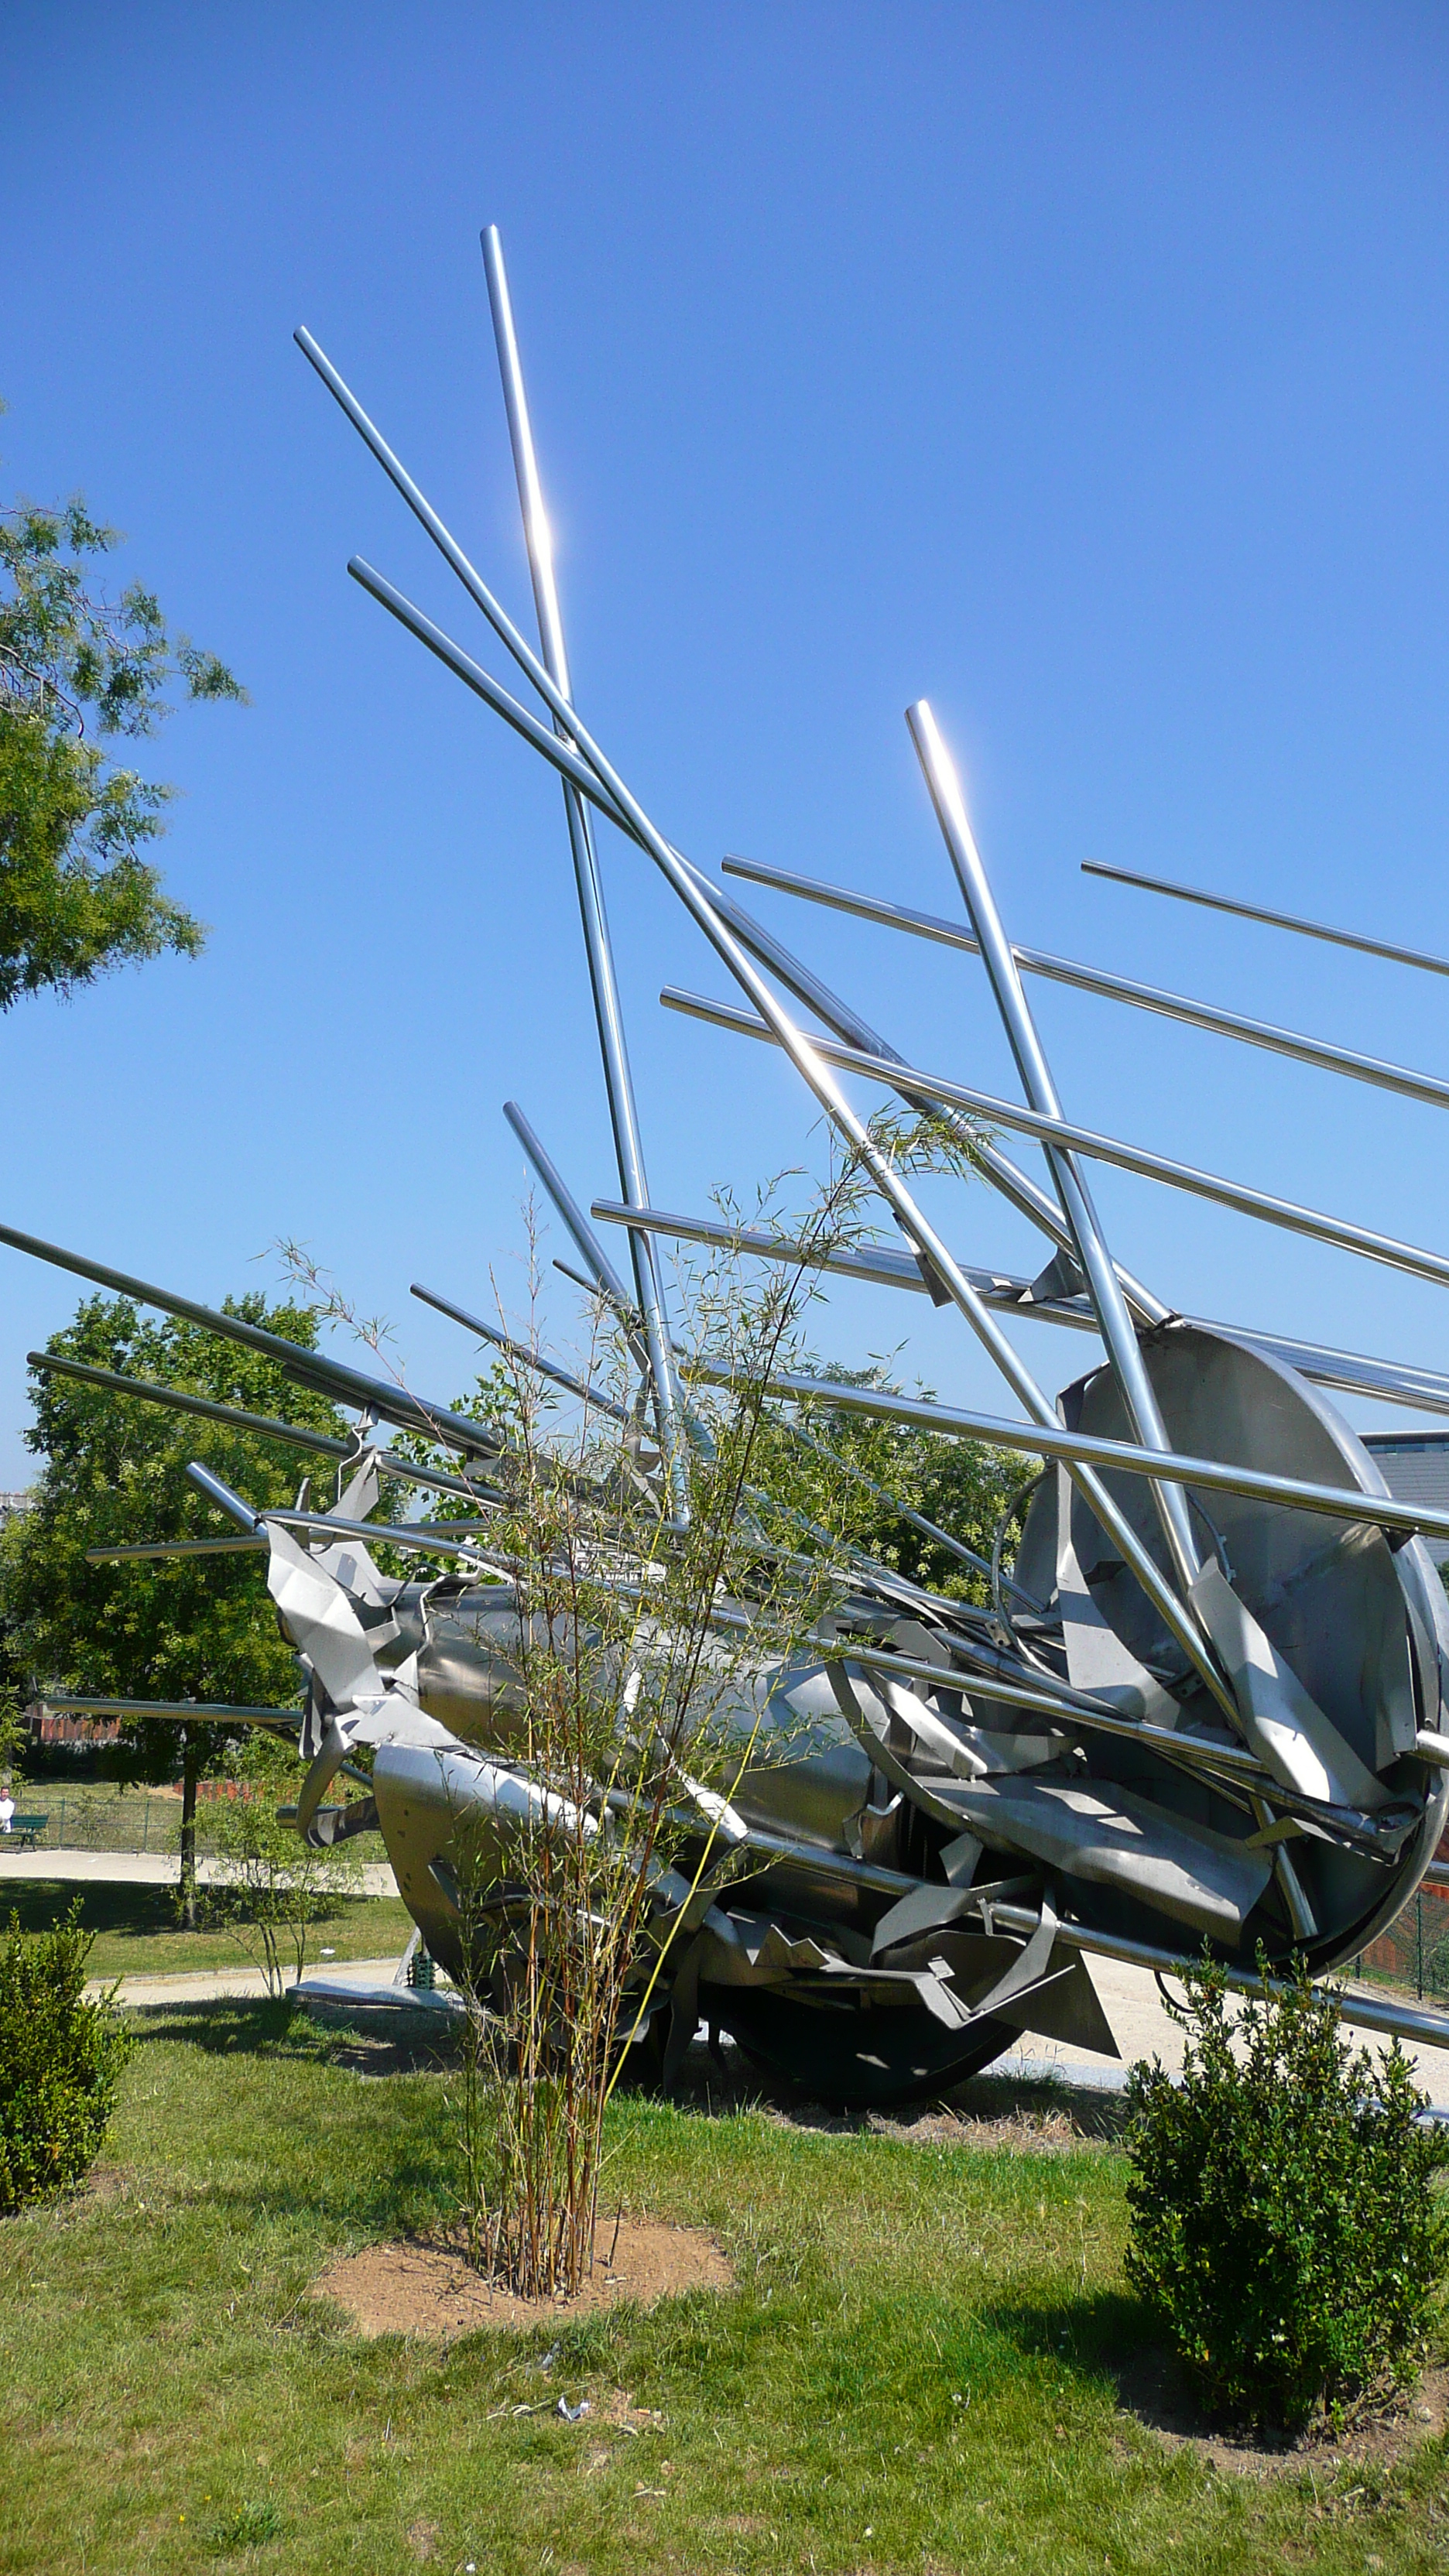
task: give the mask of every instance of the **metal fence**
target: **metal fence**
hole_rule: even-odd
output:
[[[1409,1988],[1419,1997],[1449,2003],[1449,1865],[1436,1863],[1407,1907],[1387,1932],[1379,1936],[1355,1963],[1355,1974]]]
[[[28,1788],[18,1802],[20,1814],[45,1814],[47,1822],[34,1847],[38,1850],[80,1850],[175,1855],[179,1852],[181,1806],[179,1799],[142,1793],[124,1797],[99,1797],[83,1788],[68,1788],[48,1797],[42,1788]],[[205,1853],[214,1846],[205,1802],[197,1813],[197,1849]]]

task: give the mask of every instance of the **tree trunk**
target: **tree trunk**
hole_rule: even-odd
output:
[[[199,1753],[195,1730],[188,1726],[183,1731],[183,1796],[180,1841],[180,1868],[178,1888],[178,1920],[184,1929],[196,1929],[196,1817]]]

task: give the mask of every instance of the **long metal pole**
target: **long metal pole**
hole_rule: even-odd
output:
[[[1195,905],[1443,976],[1449,976],[1449,959],[1365,936],[1178,883],[1096,862],[1082,862],[1082,874],[1174,898]]]
[[[1449,2017],[1349,1994],[1339,1987],[1316,1985],[1314,1994],[1329,2003],[1343,2022],[1385,2036],[1394,2036],[1449,2049]],[[1180,1955],[1117,1935],[1092,1931],[1068,1919],[1059,1924],[1057,1938],[1064,1947],[1165,1973],[1181,1975],[1188,1962]],[[1290,1990],[1275,1980],[1259,1978],[1246,1971],[1222,1967],[1223,1980],[1231,1990],[1254,1998],[1279,1997]],[[1038,1928],[1039,1915],[1010,1902],[992,1904],[992,1920],[1008,1928],[1028,1934]]]
[[[552,747],[545,729],[429,619],[359,557],[349,561],[348,572],[565,775],[631,838],[640,838],[592,763],[568,756],[573,744],[584,740],[572,708],[560,699],[525,641],[482,582],[481,578],[309,331],[299,327],[294,339],[472,598],[548,704],[562,733]],[[985,1148],[982,1165],[1014,1201],[1060,1243],[1065,1233],[1049,1200],[1026,1178]],[[1148,1298],[1149,1320],[1164,1320],[1168,1310]],[[727,918],[728,910],[697,881],[703,892]],[[1136,1303],[1135,1282],[1127,1288]]]
[[[1059,1459],[1070,1467],[1081,1463],[1149,1478],[1165,1473],[1183,1484],[1334,1518],[1449,1539],[1449,1510],[1353,1488],[1331,1486],[1226,1462],[1065,1429],[1060,1424],[1020,1423],[992,1415],[787,1372],[771,1374],[765,1392],[794,1401],[808,1400],[830,1411],[853,1411],[935,1433]],[[691,1373],[707,1383],[733,1384],[732,1373],[697,1359]]]
[[[1027,946],[1015,946],[1014,955],[1021,971],[1271,1051],[1313,1067],[1363,1082],[1439,1108],[1449,1108],[1449,1081],[1162,989]],[[724,861],[726,872],[931,941],[970,952],[978,944],[955,924],[935,916],[734,857]]]
[[[632,1207],[648,1206],[649,1196],[636,1103],[598,861],[587,806],[573,782],[564,779],[562,787],[622,1195]],[[563,699],[571,699],[571,685],[549,524],[545,510],[501,242],[496,226],[488,226],[480,236],[544,662]],[[677,1517],[688,1516],[688,1487],[667,1305],[650,1235],[632,1228],[629,1239],[639,1310],[643,1319],[660,1442]]]
[[[630,833],[653,859],[720,957],[770,1024],[831,1122],[872,1178],[910,1240],[935,1266],[942,1285],[994,1357],[1023,1405],[1045,1423],[1055,1419],[1051,1406],[876,1142],[871,1138],[806,1037],[798,1030],[721,918],[705,884],[658,832],[538,659],[309,335],[298,334],[299,343],[425,527],[549,710],[565,739],[547,733],[516,709],[507,717],[554,766],[568,774],[592,772],[592,798],[622,812]],[[1165,1625],[1233,1725],[1238,1723],[1236,1704],[1216,1661],[1131,1523],[1093,1471],[1078,1467],[1072,1477]],[[466,657],[356,558],[348,569],[457,669]],[[485,674],[476,673],[482,694],[503,696]]]
[[[878,1245],[854,1250],[812,1244],[756,1230],[654,1209],[634,1211],[618,1200],[594,1199],[590,1213],[600,1221],[626,1227],[635,1215],[654,1234],[722,1249],[746,1256],[816,1268],[829,1274],[921,1294],[927,1293],[927,1284],[918,1264],[907,1255]],[[984,1302],[994,1310],[1050,1320],[1095,1333],[1095,1320],[1087,1305],[1031,1296],[1032,1282],[1021,1276],[972,1268],[967,1274]]]
[[[621,1323],[638,1366],[648,1372],[648,1348],[640,1332],[638,1314],[622,1279],[607,1256],[579,1206],[518,1103],[508,1100],[504,1105],[505,1116],[591,1272],[597,1290]]]
[[[908,709],[907,720],[1028,1100],[1049,1127],[1062,1125],[1062,1106],[1026,1000],[1019,973],[969,822],[958,777],[927,701],[921,700]],[[1166,1451],[1170,1442],[1088,1189],[1069,1151],[1047,1140],[1046,1157],[1096,1313],[1128,1419],[1142,1445]],[[1185,1495],[1172,1483],[1154,1483],[1151,1492],[1181,1587],[1189,1591],[1201,1567]]]
[[[627,1409],[596,1387],[583,1380],[544,1353],[517,1340],[514,1336],[415,1282],[409,1292],[425,1304],[497,1348],[524,1367],[560,1385],[588,1407],[626,1425],[631,1419]]]
[[[898,1052],[857,1012],[726,894],[701,878],[719,913],[747,949],[846,1042],[901,1062]],[[1053,1199],[990,1142],[962,1133],[962,1141],[969,1143],[983,1173],[1013,1206],[1063,1251],[1075,1258],[1071,1236]],[[1130,1307],[1149,1325],[1166,1321],[1170,1310],[1119,1264],[1117,1272]]]
[[[890,1086],[908,1100],[923,1098],[962,1108],[1046,1142],[1056,1137],[1076,1152],[1166,1184],[1319,1241],[1443,1285],[1449,1284],[1449,1258],[1215,1175],[1065,1120],[1055,1120],[994,1095],[902,1063],[895,1055],[873,1055],[830,1040],[817,1039],[820,1052],[840,1068]],[[660,998],[665,1007],[734,1033],[773,1043],[772,1032],[737,1007],[665,987]],[[1272,1336],[1244,1333],[1243,1338],[1271,1342]],[[1282,1344],[1310,1353],[1313,1346]]]
[[[320,1454],[340,1462],[356,1460],[358,1443],[307,1430],[274,1417],[265,1417],[165,1386],[44,1353],[28,1353],[27,1366],[112,1393],[218,1422],[230,1427]],[[464,1481],[419,1464],[395,1451],[380,1451],[376,1453],[380,1472],[401,1481],[471,1499],[503,1500],[495,1490]]]
[[[468,1456],[499,1457],[504,1444],[482,1424],[468,1421],[318,1351],[309,1350],[254,1325],[14,1229],[0,1225],[0,1243],[136,1301],[197,1324],[213,1334],[261,1352],[295,1382],[362,1409],[409,1432],[418,1432]]]

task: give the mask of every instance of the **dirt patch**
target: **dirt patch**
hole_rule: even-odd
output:
[[[1190,2448],[1213,2469],[1256,2478],[1306,2470],[1390,2469],[1425,2440],[1442,2435],[1449,2420],[1449,2368],[1427,2370],[1413,2389],[1377,2411],[1367,2410],[1338,2436],[1322,2425],[1311,2426],[1295,2441],[1269,2445],[1218,2431],[1204,2420],[1169,2354],[1149,2348],[1116,2373],[1120,2405],[1171,2450]]]
[[[332,2300],[347,2312],[357,2332],[368,2338],[394,2333],[448,2342],[485,2328],[522,2328],[587,2314],[628,2299],[644,2306],[697,2289],[724,2290],[733,2285],[733,2270],[717,2243],[705,2231],[624,2217],[617,2230],[602,2228],[593,2275],[576,2297],[524,2299],[474,2272],[457,2239],[412,2240],[372,2246],[329,2267],[313,2285],[313,2296]]]

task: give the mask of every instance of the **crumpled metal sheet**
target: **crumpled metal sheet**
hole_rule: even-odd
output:
[[[1120,1888],[1203,1934],[1232,1940],[1272,1875],[1272,1856],[1186,1820],[1113,1783],[1052,1781],[1019,1775],[1014,1778],[960,1784],[953,1794],[965,1821],[990,1844],[1024,1854],[1070,1876]]]

